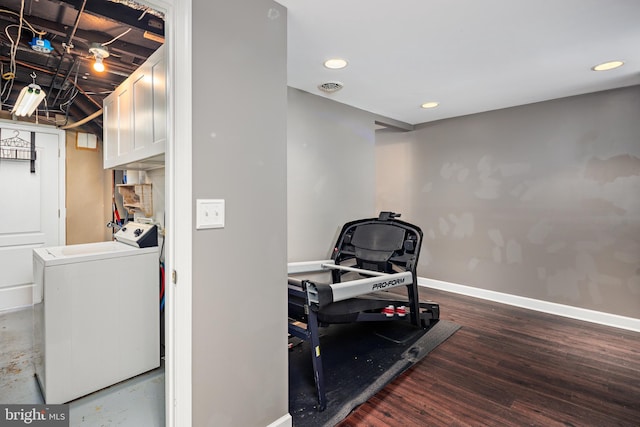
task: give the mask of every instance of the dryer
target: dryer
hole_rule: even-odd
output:
[[[116,234],[116,241],[33,249],[34,281],[34,359],[36,376],[46,404],[65,403],[109,386],[160,366],[159,335],[159,252],[157,244],[157,228],[149,224],[129,223]]]

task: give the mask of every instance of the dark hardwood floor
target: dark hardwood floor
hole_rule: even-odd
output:
[[[413,367],[394,380],[367,402],[355,409],[339,426],[343,427],[358,426],[575,426],[640,426],[640,333],[579,321],[441,291],[426,289],[420,295],[440,303],[441,317],[461,324],[462,328]]]

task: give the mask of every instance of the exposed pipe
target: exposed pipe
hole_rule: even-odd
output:
[[[101,109],[81,120],[59,128],[60,129],[65,130],[74,128],[82,125],[86,123],[103,114],[103,109]]]
[[[72,45],[72,41],[74,37],[77,30],[79,24],[80,18],[85,8],[87,0],[84,0],[78,13],[73,27],[67,42],[63,44],[63,50],[59,60],[58,65],[51,83],[51,90],[47,98],[49,101],[51,98],[53,89],[55,85],[55,82],[63,62],[65,55]],[[60,88],[58,91],[58,96],[55,98],[57,99],[62,89]],[[55,107],[52,103],[51,107]]]
[[[68,46],[71,47],[72,45],[72,40],[75,36],[76,31],[79,24],[80,18],[85,8],[87,1],[88,0],[84,0],[79,11],[77,15],[76,20],[68,41]]]
[[[74,67],[78,61],[75,57],[68,71],[66,76],[64,77],[63,81],[68,80],[70,80],[70,77]],[[62,91],[62,87],[65,85],[61,85],[55,98],[51,105],[54,106],[58,100]],[[53,90],[53,83],[51,89]]]

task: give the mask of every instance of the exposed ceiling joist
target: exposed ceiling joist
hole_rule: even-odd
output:
[[[5,29],[0,34],[0,75],[6,75],[0,82],[1,88],[0,107],[5,111],[10,111],[20,90],[25,86],[35,81],[46,93],[45,101],[38,107],[40,120],[49,120],[49,124],[61,125],[60,117],[66,122],[81,120],[95,113],[102,108],[103,99],[119,85],[134,71],[164,42],[164,22],[162,14],[130,0],[30,0],[24,2],[22,26],[17,46],[22,0],[4,0],[0,10],[0,26]],[[89,49],[98,45],[108,51],[109,56],[103,60],[106,70],[100,73],[93,69],[95,58]],[[97,117],[82,127],[102,136],[102,117]],[[46,32],[41,37],[52,50],[36,51],[30,46],[41,32]]]
[[[158,17],[153,13],[149,13],[152,9],[143,6],[138,3],[131,1],[124,1],[88,1],[84,9],[85,13],[99,17],[99,19],[106,19],[119,24],[140,29],[142,32],[147,31],[160,36],[164,36],[164,19]],[[62,0],[58,2],[67,5],[77,10],[81,8],[82,4],[82,0]],[[139,16],[132,12],[137,10]]]

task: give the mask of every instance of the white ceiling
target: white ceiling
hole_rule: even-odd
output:
[[[288,85],[321,96],[409,124],[414,124],[614,88],[640,84],[640,0],[276,0],[288,9]],[[590,68],[599,63],[617,59],[625,61],[624,67],[604,72],[594,72]],[[331,57],[341,57],[348,60],[349,66],[342,70],[328,70],[322,62]],[[345,86],[338,92],[327,94],[316,88],[320,83],[338,81]],[[421,109],[419,105],[428,101],[439,101],[440,107],[429,110]]]

